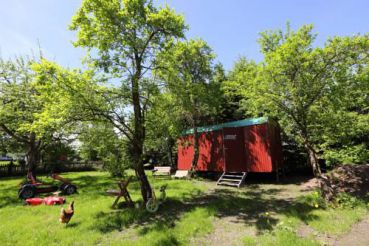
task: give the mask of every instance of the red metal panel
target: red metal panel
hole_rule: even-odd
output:
[[[280,130],[279,126],[276,122],[272,121],[271,120],[269,125],[268,125],[270,140],[270,146],[271,154],[273,165],[273,170],[276,170],[283,165],[282,147],[281,143]]]
[[[225,128],[221,130],[200,133],[199,142],[199,159],[195,170],[202,171],[216,171],[221,172],[225,170],[225,166],[224,153],[227,160],[227,171],[269,172],[275,171],[275,168],[282,165],[282,151],[279,126],[275,122],[271,121],[267,123],[239,128]],[[179,139],[178,144],[178,170],[190,170],[194,153],[193,142],[193,135],[188,135]],[[224,136],[231,135],[240,135],[243,137],[236,137],[236,141],[224,140]],[[223,141],[226,148],[223,153]]]
[[[199,171],[224,171],[224,164],[222,144],[222,135],[221,131],[214,131],[212,132],[205,132],[200,134],[199,139],[199,159],[197,165],[195,169]],[[194,154],[194,140],[192,135],[184,137],[180,139],[178,146],[178,170],[190,170]]]
[[[192,160],[194,152],[193,143],[193,137],[190,135],[182,137],[178,141],[178,154],[177,152],[178,158],[178,169],[181,170],[189,170],[191,167]]]
[[[269,141],[268,134],[267,124],[262,124],[260,125],[256,125],[244,127],[244,134],[245,154],[249,173],[250,172],[271,172],[273,171],[271,155],[270,154],[270,145]]]
[[[223,171],[224,169],[223,151],[222,146],[222,135],[221,131],[214,131],[210,132],[206,132],[201,134],[199,138],[199,158],[198,163],[196,169],[200,171]]]
[[[231,172],[243,172],[247,171],[247,167],[245,159],[244,141],[243,130],[242,128],[224,128],[223,131],[224,147],[225,163],[225,167],[226,171]]]

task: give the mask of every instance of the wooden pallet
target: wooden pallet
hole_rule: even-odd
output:
[[[231,186],[239,188],[243,183],[247,175],[247,172],[224,172],[218,180],[217,183],[217,185],[222,185]]]

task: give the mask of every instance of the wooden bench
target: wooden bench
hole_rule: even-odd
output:
[[[159,167],[154,167],[153,171],[151,172],[153,172],[153,176],[156,177],[171,177],[171,167],[169,166],[157,166]]]
[[[177,170],[175,174],[175,175],[172,176],[175,178],[188,178],[189,176],[189,170]]]
[[[124,197],[127,205],[129,207],[133,207],[134,205],[134,204],[127,189],[127,187],[131,180],[131,177],[130,177],[125,181],[123,180],[118,182],[117,185],[118,183],[119,190],[110,190],[106,191],[107,194],[112,196],[116,196],[117,197],[114,202],[112,206],[114,209],[118,203],[119,199],[122,197]]]

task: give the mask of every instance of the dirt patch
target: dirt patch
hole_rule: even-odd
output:
[[[352,227],[351,231],[344,235],[340,238],[336,240],[336,242],[332,245],[339,246],[345,246],[349,245],[356,246],[365,246],[369,245],[369,215],[368,215],[360,222],[356,224]]]
[[[298,228],[297,232],[296,232],[299,237],[306,238],[310,238],[312,237],[318,241],[323,245],[334,245],[336,241],[336,238],[333,236],[327,234],[323,234],[316,231],[312,228],[305,224],[303,224]]]
[[[256,236],[256,231],[254,228],[247,226],[240,221],[236,216],[230,216],[228,217],[215,219],[213,223],[214,231],[210,234],[203,238],[193,241],[191,245],[206,245],[210,246],[215,245],[222,245],[239,246],[243,245],[242,238],[246,236]]]
[[[319,180],[317,178],[313,178],[311,179],[306,182],[302,183],[300,187],[301,187],[301,191],[311,191],[319,187]]]

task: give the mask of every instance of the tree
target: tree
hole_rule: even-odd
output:
[[[41,151],[61,133],[61,127],[65,122],[61,119],[44,118],[47,107],[47,101],[39,88],[44,83],[43,79],[36,81],[36,74],[32,67],[34,61],[27,58],[18,57],[17,59],[5,61],[0,59],[0,130],[4,133],[24,149],[26,153],[26,163],[29,171],[35,172],[37,165],[41,160]],[[54,98],[55,103],[58,104],[58,98]]]
[[[356,35],[351,37],[336,37],[329,39],[322,48],[313,46],[316,35],[312,33],[312,25],[307,25],[294,32],[287,26],[286,32],[279,31],[269,31],[262,33],[259,41],[264,59],[258,70],[258,76],[251,84],[250,88],[244,91],[245,95],[244,106],[250,113],[257,114],[262,113],[280,118],[287,133],[304,146],[308,154],[311,166],[315,175],[319,176],[321,172],[318,160],[319,144],[324,142],[321,129],[327,129],[322,120],[324,116],[332,125],[337,122],[332,122],[338,114],[332,111],[326,112],[330,108],[339,108],[342,112],[346,110],[347,101],[336,98],[341,93],[351,89],[360,94],[360,90],[352,81],[358,81],[362,69],[368,66],[369,36]]]
[[[250,113],[247,108],[244,108],[245,104],[242,102],[248,99],[248,91],[252,86],[253,81],[255,80],[258,74],[258,64],[252,60],[248,60],[244,57],[240,57],[234,64],[232,69],[229,72],[226,78],[221,85],[221,89],[224,94],[225,101],[224,104],[225,113],[228,115],[228,119],[239,120],[246,117],[251,115],[244,115]]]
[[[83,159],[88,160],[95,160],[93,161],[102,160],[104,163],[104,167],[113,175],[111,176],[122,177],[125,170],[131,166],[127,163],[126,152],[122,151],[125,146],[125,142],[114,130],[113,126],[105,122],[87,122],[81,125],[81,130],[79,134],[78,139],[81,144],[78,148],[80,154]]]
[[[30,127],[35,122],[35,114],[40,113],[42,109],[42,103],[37,100],[37,94],[32,84],[33,74],[30,68],[30,60],[20,57],[13,60],[4,61],[2,58],[0,62],[0,130],[23,146],[26,150],[26,161],[29,171],[34,171],[38,162],[40,161],[40,153],[43,143],[43,138],[37,138],[36,132],[32,131]]]
[[[120,83],[120,90],[116,90],[116,98],[120,98],[120,102],[111,112],[104,112],[104,116],[130,141],[130,152],[136,174],[140,182],[142,196],[145,202],[151,195],[151,188],[144,171],[142,158],[145,135],[145,118],[150,96],[145,79],[155,67],[154,62],[157,53],[167,47],[168,41],[174,38],[183,38],[186,27],[183,16],[175,14],[168,6],[156,8],[152,1],[142,0],[84,0],[81,6],[73,18],[70,28],[77,31],[77,40],[73,43],[77,46],[88,48],[89,54],[89,64],[107,74],[116,83]]]
[[[147,112],[146,123],[147,133],[145,141],[145,149],[149,152],[148,155],[155,155],[155,159],[159,158],[159,162],[164,165],[175,166],[174,162],[175,158],[173,154],[177,137],[180,135],[183,128],[181,120],[182,109],[180,105],[177,104],[176,96],[168,91],[165,86],[166,91],[156,94],[152,99],[152,104],[151,109]],[[147,158],[152,158],[152,156],[147,156]]]
[[[213,65],[214,55],[210,47],[202,40],[190,40],[185,42],[178,41],[168,50],[160,54],[158,60],[159,66],[164,68],[157,73],[161,79],[167,83],[168,91],[173,94],[177,105],[181,106],[181,118],[193,129],[194,143],[194,156],[192,162],[192,171],[197,164],[199,156],[199,139],[198,128],[200,124],[209,121],[210,116],[215,114],[214,110],[217,99],[213,93],[215,88],[212,83],[213,75]]]

